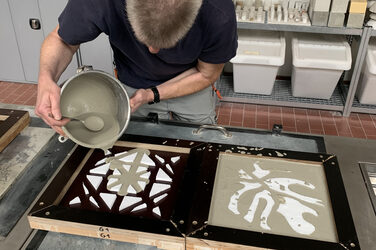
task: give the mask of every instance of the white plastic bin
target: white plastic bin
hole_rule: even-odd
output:
[[[351,69],[351,49],[344,36],[321,34],[312,34],[300,33],[293,36],[292,43],[293,64],[292,77],[292,95],[296,97],[303,97],[325,99],[330,99],[343,71]]]
[[[360,103],[367,104],[376,105],[376,40],[374,39],[370,41],[367,53],[366,58],[360,78],[356,94],[358,98]]]
[[[272,93],[273,87],[279,66],[284,65],[285,53],[285,39],[282,33],[275,31],[238,30],[238,45],[237,54],[231,61],[233,64],[234,88],[234,92],[269,95]]]

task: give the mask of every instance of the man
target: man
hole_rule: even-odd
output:
[[[60,99],[60,89],[56,83],[81,43],[93,40],[102,32],[108,35],[118,72],[119,80],[124,84],[130,97],[130,107],[134,115],[145,116],[150,112],[157,112],[162,119],[172,117],[179,120],[201,123],[215,123],[214,96],[210,86],[219,77],[225,62],[229,61],[236,54],[237,44],[236,19],[232,0],[70,0],[59,18],[59,24],[43,43],[41,50],[40,66],[36,114],[59,133],[63,134],[62,127],[70,120],[62,119],[59,105]]]

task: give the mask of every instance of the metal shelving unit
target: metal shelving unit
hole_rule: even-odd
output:
[[[315,26],[282,25],[278,24],[252,23],[246,22],[238,22],[237,26],[239,29],[266,30],[292,32],[318,33],[327,34],[349,35],[354,36],[360,40],[356,58],[352,59],[356,61],[353,65],[353,74],[348,89],[345,91],[338,85],[332,96],[329,100],[310,98],[298,98],[292,96],[289,81],[276,80],[272,95],[268,96],[252,94],[233,93],[232,80],[223,76],[219,84],[218,88],[221,92],[223,97],[223,101],[250,103],[296,107],[322,109],[326,110],[341,111],[344,116],[349,116],[351,111],[364,112],[372,110],[368,105],[363,110],[354,100],[356,90],[361,70],[364,60],[370,36],[372,35],[376,36],[376,31],[366,27],[362,29],[321,27]]]
[[[233,91],[233,81],[231,76],[222,76],[219,84],[218,89],[223,97],[222,101],[245,103],[260,104],[282,106],[291,107],[312,108],[329,110],[336,111],[343,111],[345,101],[343,97],[342,90],[337,87],[334,92],[332,96],[329,100],[322,99],[308,98],[296,97],[292,96],[291,87],[290,81],[286,80],[276,80],[274,85],[273,90],[271,95],[261,95],[255,94],[237,93]]]

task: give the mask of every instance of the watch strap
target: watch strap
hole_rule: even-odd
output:
[[[160,97],[158,89],[154,86],[154,87],[149,88],[152,90],[152,91],[154,95],[154,100],[148,103],[150,104],[159,103],[160,101]]]

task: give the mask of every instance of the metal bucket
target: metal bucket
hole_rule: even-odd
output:
[[[83,67],[77,74],[67,80],[63,85],[61,90],[60,105],[62,116],[69,117],[74,117],[85,113],[96,112],[110,115],[115,118],[119,126],[119,132],[111,138],[105,138],[114,142],[123,134],[127,127],[130,119],[130,108],[128,95],[122,83],[114,77],[103,71],[94,70],[90,67]],[[67,137],[79,145],[90,148],[106,148],[106,142],[96,141],[94,139],[104,135],[105,131],[100,131],[96,132],[87,130],[81,131],[74,129],[70,122],[62,128]]]

